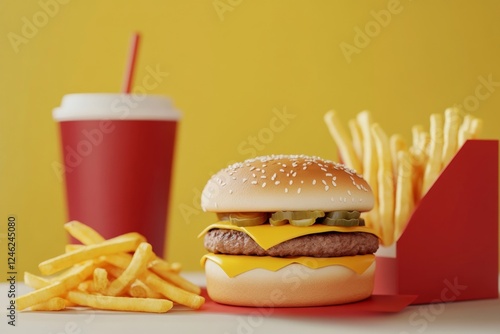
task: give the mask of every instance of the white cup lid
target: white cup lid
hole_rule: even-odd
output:
[[[181,117],[181,113],[173,107],[170,99],[166,97],[158,95],[140,95],[128,94],[106,93],[79,93],[65,95],[61,101],[61,105],[53,110],[53,118],[57,121],[90,120],[177,120]]]

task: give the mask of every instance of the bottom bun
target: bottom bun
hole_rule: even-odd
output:
[[[374,282],[375,262],[364,272],[360,274],[344,266],[336,265],[313,269],[303,265],[294,263],[275,271],[271,271],[259,268],[248,271],[233,277],[229,277],[218,264],[209,259],[205,263],[205,269],[207,284],[207,292],[211,299],[219,303],[241,306],[268,307],[289,307],[320,306],[349,303],[367,298],[372,294]]]

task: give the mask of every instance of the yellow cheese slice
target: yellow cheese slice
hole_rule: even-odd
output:
[[[264,256],[227,255],[210,253],[203,256],[200,263],[204,267],[206,260],[211,260],[220,266],[229,277],[233,277],[253,269],[260,268],[272,271],[276,271],[290,264],[295,263],[301,264],[312,269],[322,268],[328,266],[338,265],[350,268],[358,274],[362,274],[374,262],[375,258],[374,254],[341,257],[323,258],[305,257],[283,258]]]
[[[202,231],[198,237],[203,237],[210,229],[230,229],[246,233],[261,247],[266,250],[276,245],[288,240],[302,236],[312,234],[330,232],[364,232],[373,234],[379,237],[374,230],[365,226],[346,227],[342,226],[331,226],[320,224],[315,224],[311,226],[305,227],[294,226],[289,224],[278,226],[273,226],[269,224],[265,224],[254,226],[244,227],[240,227],[227,222],[219,222],[209,226]]]

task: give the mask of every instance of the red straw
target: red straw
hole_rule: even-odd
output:
[[[122,89],[122,93],[130,94],[132,85],[135,67],[140,36],[139,33],[133,33],[130,43],[130,47],[128,60],[125,74]]]

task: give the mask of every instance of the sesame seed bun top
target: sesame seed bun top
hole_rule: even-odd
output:
[[[202,193],[201,202],[203,210],[213,212],[262,212],[318,210],[327,211],[346,210],[368,211],[373,208],[374,200],[371,188],[364,179],[353,170],[348,168],[343,165],[316,157],[300,155],[274,155],[258,157],[233,164],[213,175],[206,185]]]

